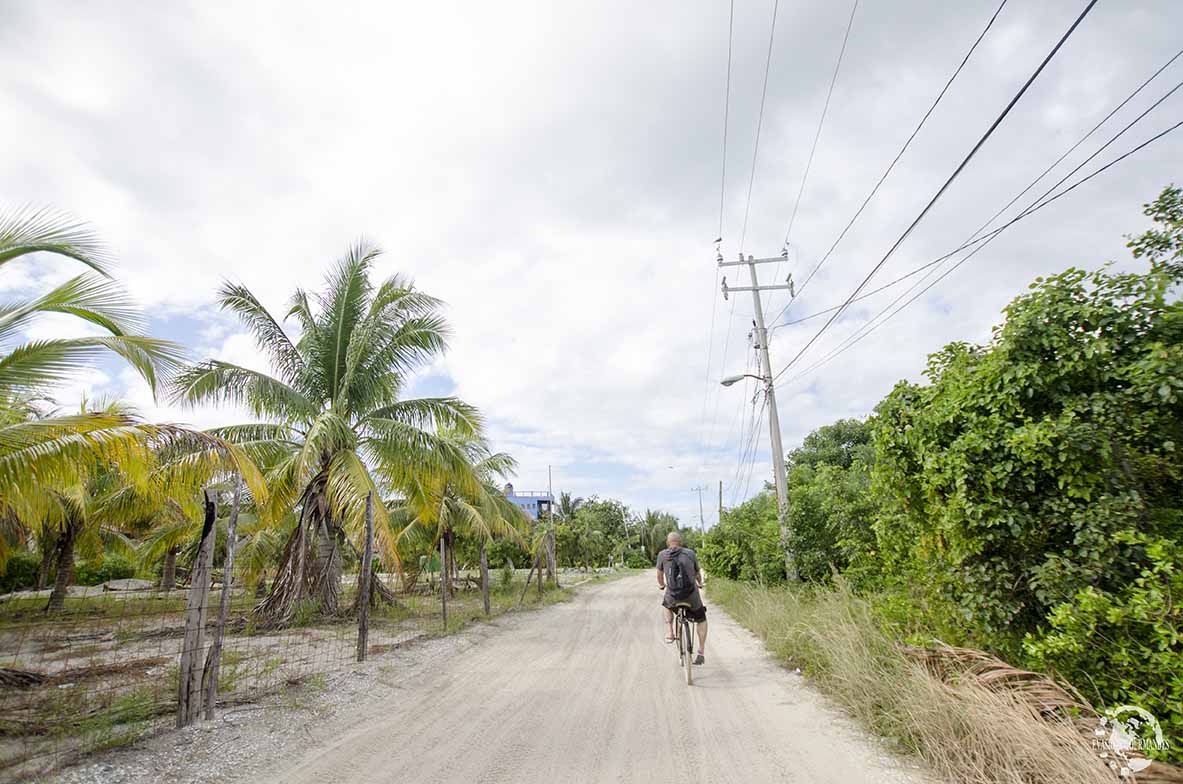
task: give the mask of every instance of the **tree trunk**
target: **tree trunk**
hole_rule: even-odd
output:
[[[166,591],[170,591],[176,587],[176,559],[178,551],[178,546],[173,546],[166,552],[163,568],[160,588]]]
[[[319,513],[318,517],[314,582],[314,597],[319,601],[319,612],[324,615],[336,615],[339,611],[339,600],[342,571],[342,560],[340,550],[340,540],[342,532],[332,519],[328,509],[327,497],[318,494],[316,508]]]
[[[278,571],[267,596],[255,607],[253,614],[267,626],[279,626],[290,622],[303,597],[312,597],[318,601],[320,614],[335,615],[340,613],[339,601],[342,559],[340,555],[342,532],[329,515],[324,476],[320,475],[310,483],[301,501],[301,513],[299,523],[289,538]]]
[[[449,597],[454,597],[456,592],[455,583],[455,568],[456,570],[454,547],[454,535],[450,526],[445,530],[442,541],[445,543],[446,555],[446,561],[441,561],[441,574],[445,581],[447,592]]]
[[[75,542],[77,534],[77,525],[71,520],[66,525],[59,538],[57,545],[57,556],[56,577],[53,590],[49,599],[46,611],[52,613],[61,612],[64,608],[64,604],[67,594],[69,585],[73,582],[75,566],[74,560]]]
[[[443,627],[446,634],[447,626],[447,603],[448,593],[446,585],[447,581],[446,575],[448,570],[447,561],[447,554],[446,537],[441,536],[440,541],[440,563],[441,585],[441,611]]]
[[[47,587],[50,574],[56,549],[56,543],[52,535],[49,531],[45,531],[42,535],[40,543],[41,559],[37,577],[37,583],[36,587],[39,592]]]
[[[558,582],[557,567],[555,556],[555,539],[554,530],[552,526],[547,532],[545,541],[547,565],[547,578],[557,586]]]
[[[482,541],[480,549],[479,559],[480,563],[480,577],[484,611],[486,616],[491,615],[490,588],[489,572],[487,554],[487,542]]]

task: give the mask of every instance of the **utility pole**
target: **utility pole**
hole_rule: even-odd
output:
[[[701,486],[691,488],[691,492],[697,492],[699,497],[700,515],[700,535],[705,536],[705,524],[703,508],[702,492],[708,488]]]
[[[723,507],[723,481],[719,479],[718,490],[718,519],[719,523],[722,523]]]
[[[759,379],[763,384],[767,404],[777,503],[780,543],[784,556],[785,571],[788,579],[795,580],[797,575],[788,543],[787,521],[788,505],[787,474],[771,365],[768,348],[768,335],[764,319],[761,295],[762,291],[785,290],[795,293],[791,273],[784,284],[760,286],[755,265],[784,262],[789,255],[786,247],[779,257],[756,259],[749,255],[745,260],[741,252],[738,262],[725,262],[720,254],[718,261],[718,267],[748,266],[751,282],[751,287],[729,287],[724,276],[721,289],[726,300],[730,291],[752,291],[755,320],[755,339],[760,358],[761,372]],[[725,385],[738,381],[741,377],[723,380]]]

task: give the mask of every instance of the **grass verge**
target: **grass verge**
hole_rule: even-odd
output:
[[[761,638],[775,656],[802,669],[816,687],[865,727],[922,759],[942,780],[970,784],[1047,784],[1072,781],[1082,784],[1111,783],[1118,780],[1087,747],[1068,720],[1058,724],[1041,718],[1015,696],[991,691],[968,680],[952,684],[938,680],[903,654],[899,646],[882,631],[869,605],[843,587],[820,589],[767,588],[717,579],[710,584],[710,596],[734,618]]]

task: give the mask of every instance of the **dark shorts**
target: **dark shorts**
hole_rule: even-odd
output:
[[[706,609],[705,605],[701,605],[697,608],[687,607],[687,616],[689,620],[695,623],[702,623],[706,622]],[[667,607],[667,609],[673,609],[673,606],[667,606],[666,602],[663,601],[663,606]]]

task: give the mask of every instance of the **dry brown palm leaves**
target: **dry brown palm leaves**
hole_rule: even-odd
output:
[[[1107,765],[1114,770],[1116,779],[1146,784],[1183,784],[1183,768],[1153,761],[1148,767],[1122,779],[1116,773],[1130,761],[1146,759],[1138,750],[1126,750],[1123,760],[1105,744],[1098,750],[1098,730],[1102,728],[1101,715],[1068,683],[1058,682],[1048,675],[1019,669],[983,651],[940,644],[932,647],[903,646],[904,654],[921,665],[939,681],[952,685],[969,678],[976,684],[994,692],[1016,696],[1043,720],[1071,723],[1087,747],[1095,750]]]

